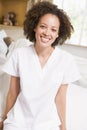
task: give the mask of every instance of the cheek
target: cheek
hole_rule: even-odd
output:
[[[59,35],[58,31],[56,34],[56,38],[59,36],[58,33]]]
[[[40,35],[41,34],[41,30],[39,29],[34,29],[34,31],[36,35]]]
[[[36,30],[35,35],[36,40],[39,40],[40,35],[39,32],[37,32]]]
[[[58,38],[58,34],[55,34],[54,37],[54,39]]]
[[[58,34],[57,33],[56,38],[58,38]]]

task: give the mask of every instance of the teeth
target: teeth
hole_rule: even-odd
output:
[[[41,40],[44,42],[48,42],[50,40],[47,38],[42,37]]]

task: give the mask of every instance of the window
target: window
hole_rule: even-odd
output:
[[[68,44],[72,44],[76,45],[87,46],[87,0],[75,0],[77,1],[73,0],[53,0],[53,3],[58,5],[58,7],[64,9],[66,11],[70,18],[73,26],[74,28],[74,32],[71,37],[70,40],[67,41]]]

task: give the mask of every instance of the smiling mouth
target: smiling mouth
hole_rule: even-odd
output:
[[[45,43],[48,42],[49,42],[50,38],[42,37],[41,36],[41,41]]]

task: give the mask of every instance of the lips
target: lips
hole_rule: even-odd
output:
[[[45,43],[48,42],[49,42],[50,38],[45,37],[41,37],[41,41]]]

